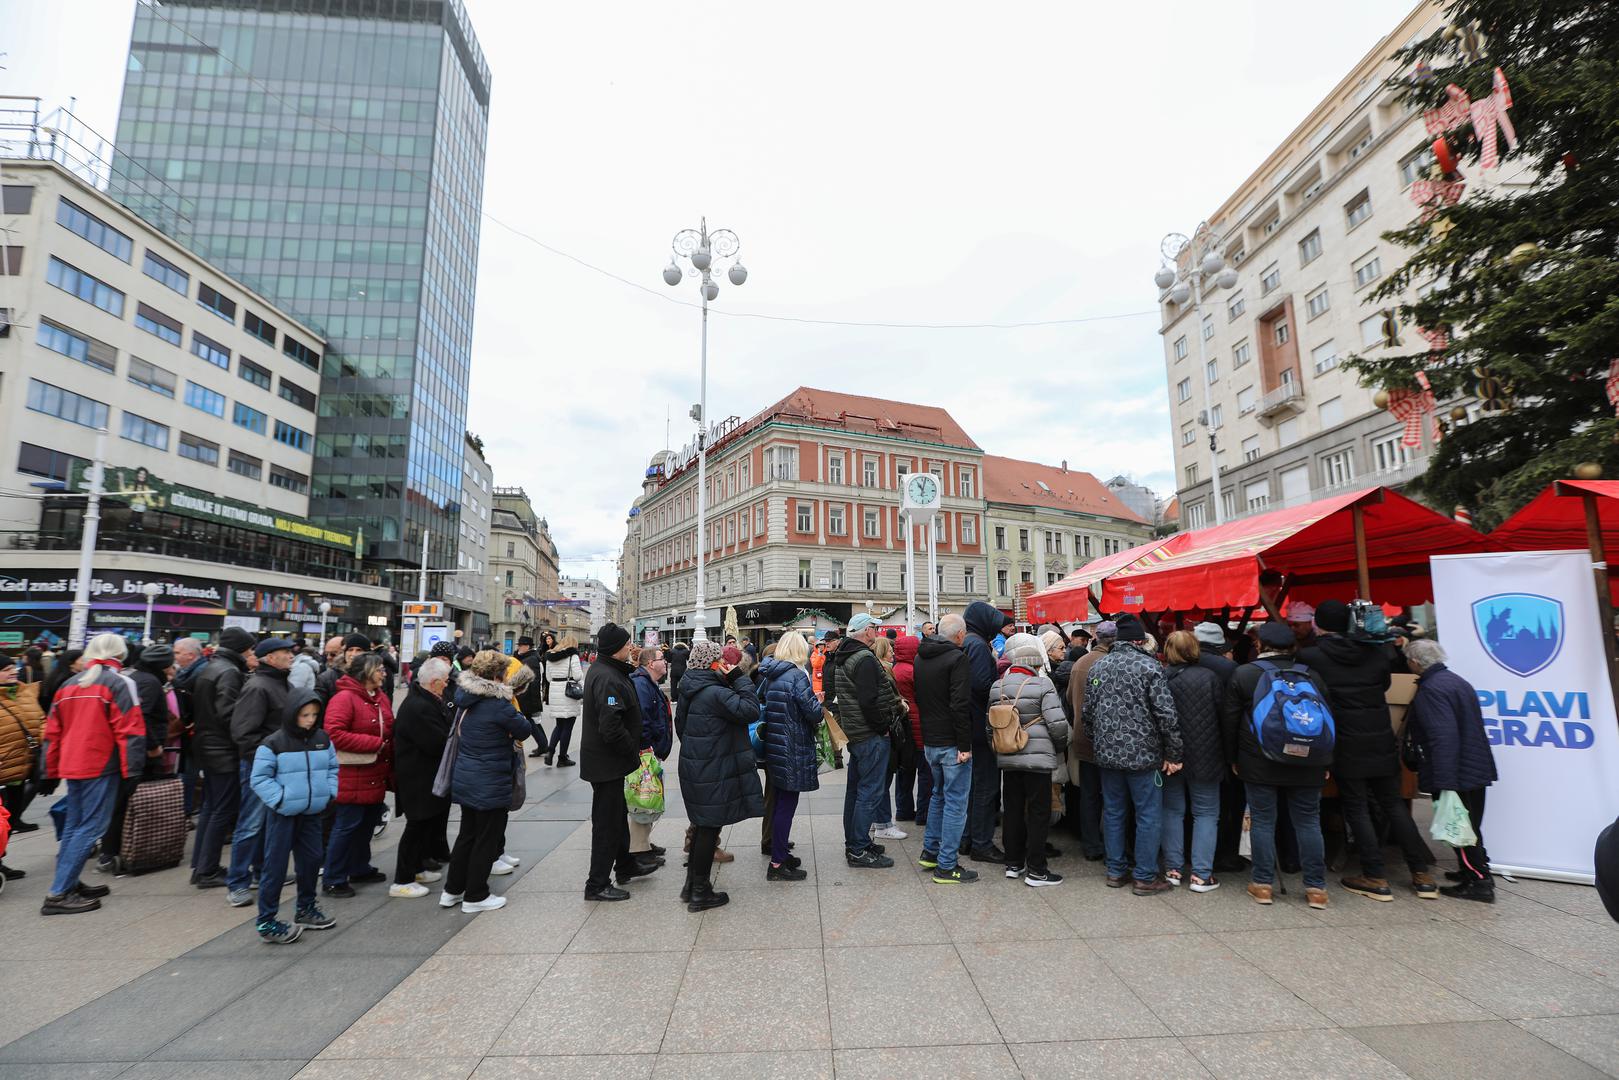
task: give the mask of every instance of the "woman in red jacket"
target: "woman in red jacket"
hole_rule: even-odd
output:
[[[381,691],[387,673],[381,659],[376,653],[361,653],[352,660],[325,709],[324,726],[339,757],[337,808],[327,847],[323,889],[325,896],[354,897],[353,883],[378,883],[387,881],[387,875],[370,863],[372,833],[381,819],[391,779],[393,748],[393,715],[390,701]]]
[[[895,660],[892,675],[897,688],[908,707],[907,723],[916,753],[910,764],[901,763],[896,771],[894,797],[897,818],[902,821],[914,821],[921,826],[926,824],[932,792],[932,774],[924,762],[920,768],[916,764],[923,761],[920,715],[915,694],[914,661],[920,645],[920,638],[913,636],[901,636],[894,643]]]

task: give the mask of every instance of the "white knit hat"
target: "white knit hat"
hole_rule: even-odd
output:
[[[86,662],[101,660],[113,660],[122,661],[128,654],[128,643],[123,635],[108,632],[96,635],[87,643],[83,656]]]
[[[1048,659],[1046,651],[1040,640],[1029,633],[1018,633],[1007,639],[1002,656],[1016,666],[1038,672],[1044,670]]]

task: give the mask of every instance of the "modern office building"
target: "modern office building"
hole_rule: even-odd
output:
[[[493,495],[493,471],[485,457],[482,440],[469,433],[465,434],[460,524],[460,539],[457,556],[457,573],[445,576],[444,596],[456,625],[462,632],[464,642],[485,642],[491,639],[491,622],[488,597],[487,556],[489,526]]]
[[[1402,105],[1387,79],[1398,73],[1391,52],[1434,31],[1446,19],[1442,4],[1424,0],[1361,60],[1208,220],[1215,248],[1238,273],[1237,287],[1205,293],[1200,321],[1191,302],[1178,305],[1163,297],[1161,333],[1166,359],[1181,527],[1196,528],[1216,523],[1208,438],[1210,426],[1217,439],[1223,519],[1227,520],[1361,486],[1402,484],[1422,474],[1432,445],[1431,425],[1424,423],[1420,446],[1405,445],[1403,422],[1374,404],[1373,393],[1340,364],[1350,354],[1378,355],[1387,350],[1383,313],[1394,301],[1369,301],[1370,294],[1406,260],[1408,252],[1381,237],[1410,223],[1420,213],[1409,192],[1434,162],[1422,115]],[[1506,167],[1483,175],[1468,167],[1466,183],[1511,192],[1520,178]],[[1425,344],[1417,327],[1400,323],[1395,353],[1417,352]],[[1448,424],[1458,408],[1463,421],[1477,408],[1472,401],[1440,401],[1437,416]],[[1435,283],[1417,280],[1407,296],[1420,297]]]
[[[375,565],[418,566],[423,529],[429,532],[429,565],[454,570],[461,541],[459,526],[490,75],[461,0],[145,0],[137,4],[116,141],[122,161],[113,192],[151,220],[166,220],[205,257],[317,329],[327,340],[323,353],[304,340],[281,339],[282,354],[319,366],[321,405],[311,466],[310,512],[318,522],[364,535],[366,558]],[[428,596],[441,598],[446,575],[431,575]],[[161,181],[164,195],[136,177]]]

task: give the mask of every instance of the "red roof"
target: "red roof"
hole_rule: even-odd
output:
[[[1178,496],[1171,500],[1164,510],[1163,517],[1165,522],[1178,522],[1180,517],[1180,504]]]
[[[772,419],[881,437],[911,439],[974,450],[980,448],[944,408],[800,387],[786,397],[768,407],[744,424],[740,430],[750,430]]]
[[[1107,516],[1138,523],[1147,524],[1090,473],[987,454],[984,458],[985,496],[989,502],[1042,507]]]

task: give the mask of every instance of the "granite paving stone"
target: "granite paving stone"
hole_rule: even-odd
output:
[[[1614,989],[1619,989],[1619,925],[1610,920],[1598,925],[1583,917],[1556,912],[1543,917],[1500,919],[1478,923],[1475,927],[1479,932],[1512,945],[1542,959],[1589,977]]]
[[[593,909],[571,939],[565,951],[569,953],[684,952],[693,947],[701,925],[701,915],[690,913],[677,899],[679,883],[672,878],[655,885],[631,882],[632,900],[616,902],[592,902]]]
[[[981,998],[986,1003],[1002,1037],[1009,1042],[1028,1042],[1077,1036],[1089,1039],[1132,1038],[1167,1035],[1168,1031],[1083,940],[959,943],[957,949]]]
[[[1619,1014],[1516,1020],[1514,1024],[1604,1072],[1619,1078],[1619,1018]]]
[[[1600,1080],[1603,1074],[1584,1062],[1513,1024],[1494,1021],[1481,1023],[1392,1026],[1354,1029],[1349,1033],[1399,1067],[1414,1080],[1523,1080],[1530,1077],[1563,1080]]]
[[[833,1053],[829,1050],[800,1050],[723,1053],[659,1054],[652,1072],[653,1080],[833,1080]]]
[[[1008,926],[1016,928],[1016,937],[1021,940],[1052,940],[1073,938],[1073,929],[1041,896],[1051,888],[1032,888],[1004,877],[997,867],[974,883],[963,885],[936,885],[924,876],[927,897],[951,940],[957,942],[1006,941]]]
[[[788,949],[811,948],[818,950],[822,947],[819,898],[814,885],[806,881],[795,883],[775,883],[768,889],[750,889],[738,893],[733,903],[703,913],[695,945],[699,949]]]
[[[66,958],[54,961],[40,960],[6,960],[0,982],[0,1046],[19,1038],[161,965],[164,961],[159,958],[106,957],[100,960],[84,958]]]
[[[1179,1080],[1206,1080],[1210,1075],[1180,1040],[1172,1038],[1094,1040],[1012,1044],[1010,1049],[1025,1080],[1071,1080],[1075,1077],[1104,1077],[1108,1080],[1161,1080],[1165,1077],[1175,1077]]]
[[[834,1047],[840,1049],[1001,1042],[1001,1037],[988,1010],[971,981],[956,949],[949,945],[909,945],[826,949],[825,958]]]
[[[356,1060],[328,1059],[312,1061],[296,1074],[294,1080],[467,1080],[479,1063],[476,1057],[456,1058],[399,1058]]]
[[[819,890],[822,938],[827,947],[944,943],[950,942],[950,935],[921,885],[896,879],[889,881],[868,882],[842,886],[822,885]],[[894,871],[862,871],[871,874],[890,874]],[[929,884],[927,888],[948,888]]]
[[[1009,1049],[1005,1045],[989,1044],[930,1047],[895,1047],[875,1049],[840,1049],[834,1052],[835,1070],[838,1077],[853,1080],[889,1080],[898,1076],[910,1080],[961,1080],[967,1076],[978,1080],[1017,1080],[1021,1075]]]
[[[1318,1029],[1204,1036],[1185,1040],[1187,1046],[1209,1072],[1221,1080],[1290,1080],[1305,1075],[1314,1080],[1404,1080],[1405,1074],[1391,1062],[1340,1030]]]
[[[505,955],[521,953],[554,954],[563,952],[597,905],[584,900],[579,893],[542,892],[510,893],[507,904],[491,918],[470,918],[454,913],[458,931],[443,944],[439,953],[446,955],[471,954]],[[434,896],[423,899],[433,903]]]
[[[651,1077],[656,1058],[649,1054],[601,1054],[588,1056],[508,1057],[491,1056],[483,1059],[472,1076],[472,1080],[647,1080]]]
[[[663,1053],[820,1049],[831,1047],[823,957],[820,949],[694,951],[687,965],[661,1047]]]
[[[1028,890],[1036,893],[1082,938],[1110,938],[1198,932],[1202,928],[1161,897],[1136,897],[1127,889],[1108,889],[1100,884],[1070,885],[1066,882],[1059,887]]]
[[[496,1040],[490,1054],[518,1056],[582,1055],[631,1048],[647,1054],[656,1053],[664,1035],[687,960],[686,953],[647,953],[629,956],[619,953],[589,953],[558,956]]]

